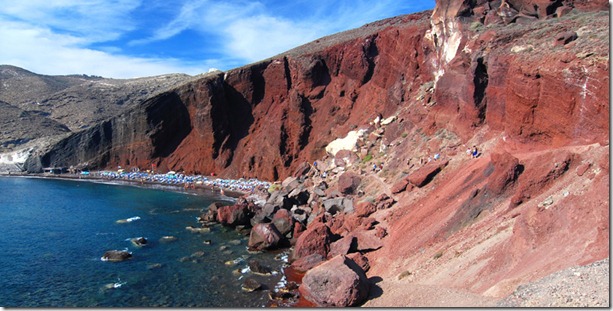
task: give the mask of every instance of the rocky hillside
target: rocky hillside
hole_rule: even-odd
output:
[[[0,98],[5,104],[0,107],[2,112],[0,122],[4,125],[0,137],[1,151],[12,151],[32,145],[45,145],[64,137],[60,134],[68,132],[76,132],[110,118],[120,115],[123,111],[134,107],[150,97],[193,78],[183,74],[172,74],[154,77],[122,80],[83,75],[55,76],[39,75],[17,67],[6,65],[0,65]],[[15,111],[23,111],[23,115],[38,118],[38,121],[27,122],[22,118],[14,118]],[[39,143],[27,144],[37,138]],[[19,126],[11,126],[15,122],[19,122]],[[58,134],[58,125],[62,128]]]
[[[283,180],[317,160],[329,189],[338,189],[353,206],[365,206],[370,201],[376,208],[367,213],[331,212],[313,198],[297,215],[311,237],[321,236],[324,259],[334,242],[347,241],[356,229],[376,232],[368,235],[379,248],[342,248],[368,258],[371,288],[367,305],[415,304],[401,288],[429,293],[424,305],[435,306],[448,297],[472,299],[452,306],[481,306],[510,295],[519,286],[567,268],[609,258],[609,14],[607,1],[536,0],[480,1],[438,0],[434,11],[392,18],[318,40],[255,64],[194,79],[126,110],[123,114],[87,128],[30,157],[27,166],[33,172],[47,165],[104,167],[157,165],[161,169],[234,177],[255,177],[272,181]],[[351,180],[356,191],[344,192],[346,181],[338,182],[348,172],[361,178]],[[476,159],[467,155],[465,150],[475,145],[481,153]],[[321,180],[305,182],[304,187],[318,187]],[[335,259],[329,266],[344,266],[347,261]],[[322,198],[332,199],[338,195],[328,191]]]

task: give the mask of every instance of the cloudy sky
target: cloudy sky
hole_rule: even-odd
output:
[[[0,64],[14,65],[37,73],[50,75],[85,74],[116,78],[128,78],[180,72],[193,75],[207,71],[212,68],[227,70],[270,57],[318,38],[389,17],[432,9],[435,0],[411,0],[407,1],[385,0],[374,1],[346,0],[335,1],[315,0],[277,1],[273,0],[250,1],[232,0],[0,0]]]

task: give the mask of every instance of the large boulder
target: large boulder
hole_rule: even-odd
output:
[[[331,240],[331,233],[327,225],[323,223],[314,222],[299,236],[294,247],[291,258],[292,261],[313,254],[319,254],[323,257],[326,258],[329,251]]]
[[[340,176],[338,180],[338,190],[343,194],[353,194],[360,184],[361,182],[361,177],[358,175],[352,172],[346,172],[341,175]]]
[[[406,179],[412,184],[418,187],[422,187],[429,183],[448,163],[450,161],[433,161],[423,166],[423,167],[412,173]]]
[[[304,276],[299,291],[303,297],[321,307],[344,307],[355,306],[365,301],[368,296],[369,286],[366,276],[362,268],[350,259],[343,255],[340,255],[328,261],[315,267],[307,272]]]
[[[101,258],[102,261],[120,262],[131,258],[132,254],[129,252],[121,250],[110,250],[105,252]]]
[[[376,211],[376,205],[369,201],[360,201],[355,207],[355,212],[356,216],[361,217],[367,217],[369,216]]]
[[[247,204],[239,203],[234,205],[228,206],[219,207],[217,211],[217,221],[223,225],[230,226],[246,225],[250,225],[250,213]]]
[[[293,231],[294,220],[291,212],[285,209],[279,209],[273,216],[272,222],[281,235],[285,235]]]
[[[254,250],[258,251],[268,249],[273,249],[278,246],[283,237],[277,229],[274,224],[270,223],[259,223],[254,226],[251,231],[248,243],[248,247],[250,250]]]
[[[358,230],[351,233],[356,239],[356,247],[357,251],[366,252],[376,250],[382,247],[383,243],[379,237],[377,237],[377,232],[374,230]]]

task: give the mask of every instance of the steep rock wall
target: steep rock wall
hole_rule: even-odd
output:
[[[479,24],[486,19],[475,17],[478,12],[500,11],[501,6],[520,7],[519,2],[491,1],[439,1],[434,11],[393,18],[324,38],[264,61],[193,81],[150,100],[121,117],[110,120],[90,130],[75,135],[62,142],[41,158],[41,165],[71,165],[87,163],[96,167],[135,166],[148,169],[153,162],[161,170],[181,170],[186,172],[234,177],[248,176],[271,180],[282,179],[303,161],[312,161],[323,157],[328,143],[354,129],[366,126],[379,112],[386,116],[397,114],[407,121],[405,128],[422,128],[428,135],[445,128],[467,141],[478,127],[488,126],[492,133],[519,144],[540,144],[547,147],[604,140],[608,131],[608,52],[599,46],[588,52],[590,40],[601,40],[587,28],[577,29],[580,22],[567,17],[542,19],[526,25],[512,24],[505,26],[500,14],[498,22],[489,21],[490,27]],[[555,33],[571,30],[583,32],[576,41],[564,46],[555,47]],[[538,28],[556,32],[545,35],[533,35]],[[565,6],[580,5],[576,3],[557,1]],[[168,106],[159,110],[143,107]]]

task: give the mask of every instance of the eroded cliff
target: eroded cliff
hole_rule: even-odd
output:
[[[363,176],[360,188],[363,196],[391,195],[397,203],[370,216],[390,234],[381,238],[384,247],[366,254],[372,263],[368,276],[380,276],[384,295],[394,295],[394,287],[418,284],[453,288],[496,299],[509,294],[519,285],[572,265],[589,263],[608,257],[609,117],[609,56],[608,3],[601,1],[438,1],[434,11],[392,18],[318,40],[259,63],[197,79],[149,100],[128,113],[70,137],[29,163],[32,170],[48,165],[104,167],[156,167],[162,171],[171,170],[234,177],[255,177],[272,181],[284,179],[305,163],[326,158],[325,146],[352,130],[369,129],[372,134],[353,155],[360,160],[350,168]],[[437,153],[442,156],[446,166],[437,167],[436,176],[423,170],[423,161]],[[378,133],[371,121],[380,114],[384,118],[395,117]],[[475,144],[483,155],[473,160],[463,153]],[[370,163],[385,163],[383,171],[377,175],[368,171]],[[356,203],[365,197],[354,196]],[[420,181],[410,180],[422,174]]]

